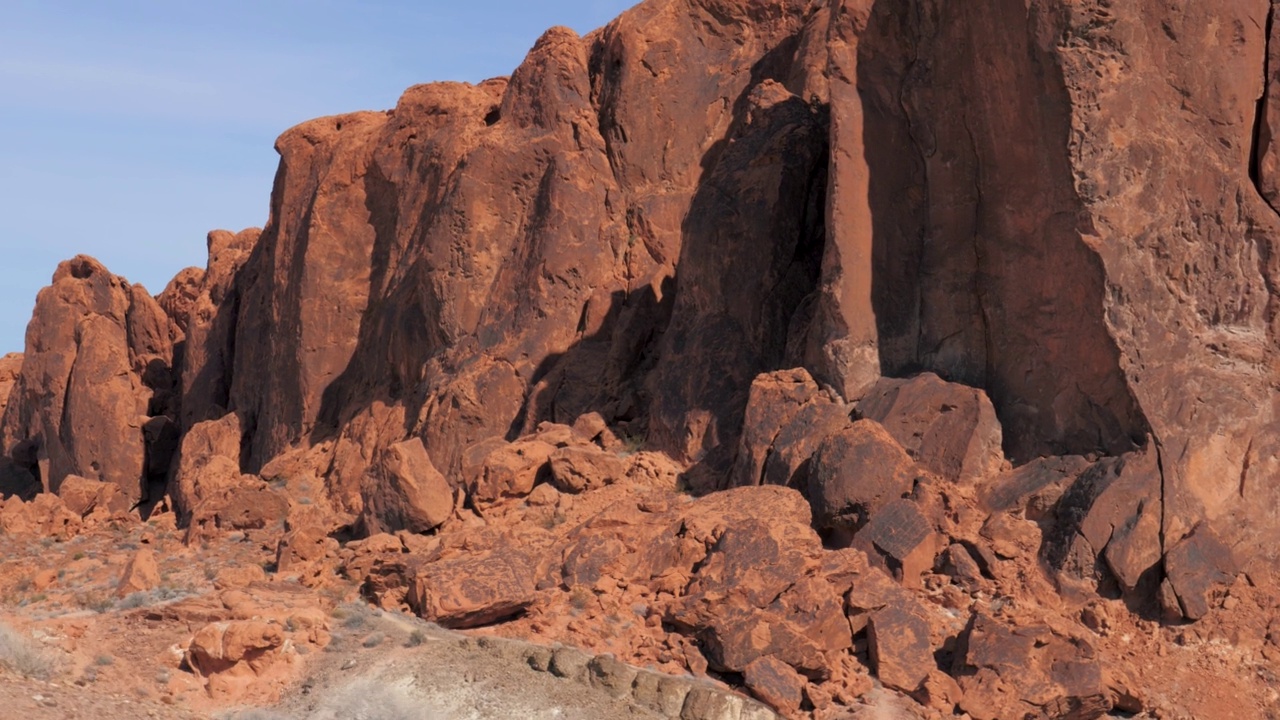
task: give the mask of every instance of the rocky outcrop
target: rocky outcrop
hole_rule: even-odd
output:
[[[3,416],[4,410],[8,403],[9,399],[20,373],[23,357],[21,353],[9,353],[0,358],[0,416]]]
[[[220,230],[210,232],[207,238],[208,262],[203,272],[198,269],[186,269],[174,279],[161,297],[161,303],[186,333],[181,374],[182,406],[179,423],[185,432],[197,423],[222,417],[229,407],[233,365],[236,321],[240,306],[240,288],[239,273],[259,239],[260,230],[248,229],[235,234]]]
[[[646,435],[651,446],[697,464],[696,486],[740,485],[761,460],[735,461],[753,380],[762,372],[802,365],[843,402],[863,399],[867,416],[886,420],[894,402],[930,402],[875,381],[919,368],[990,393],[991,408],[957,396],[959,415],[902,431],[972,434],[925,464],[947,476],[980,474],[998,463],[991,409],[1003,420],[1005,449],[1016,463],[1044,454],[1132,451],[1152,440],[1162,458],[1167,546],[1203,522],[1220,522],[1227,543],[1261,547],[1268,486],[1246,481],[1274,443],[1269,405],[1270,236],[1276,220],[1249,177],[1255,100],[1264,94],[1265,4],[1258,0],[1213,10],[1214,27],[1240,27],[1220,64],[1184,61],[1218,51],[1178,29],[1206,20],[1145,6],[1116,14],[1089,3],[1057,12],[1055,2],[970,8],[919,0],[907,5],[773,0],[763,5],[651,0],[585,39],[561,28],[546,33],[509,80],[412,87],[392,111],[313,120],[280,136],[281,168],[265,230],[210,234],[208,268],[183,272],[155,305],[135,290],[118,300],[135,309],[124,341],[92,342],[92,365],[128,367],[150,408],[112,419],[118,428],[164,414],[184,430],[234,409],[243,424],[242,470],[255,471],[290,447],[337,440],[330,480],[351,506],[378,451],[414,435],[446,476],[460,471],[468,445],[593,412]],[[66,433],[50,411],[87,402],[80,391],[41,401],[25,382],[8,443]],[[1213,138],[1206,171],[1176,167],[1129,200],[1121,186],[1155,154],[1178,156],[1198,138]],[[111,442],[120,457],[98,461],[116,479],[155,474],[174,436],[163,421],[149,427],[152,457],[123,457],[138,441]],[[72,448],[65,438],[46,447],[51,479],[87,469],[105,449]],[[46,308],[37,310],[35,345],[80,347]],[[1160,389],[1172,386],[1208,388],[1193,400],[1215,410],[1198,412]],[[1263,121],[1255,172],[1266,185],[1271,144]],[[1169,211],[1162,198],[1203,196],[1222,206],[1211,213],[1188,201]],[[1157,83],[1129,67],[1167,66],[1179,82]],[[1209,238],[1175,252],[1145,238],[1193,237]],[[1145,97],[1138,136],[1120,128],[1136,112],[1130,98]],[[1240,500],[1214,483],[1245,475]],[[980,62],[992,36],[1012,40]],[[179,374],[169,342],[183,334]],[[52,356],[31,353],[32,376]],[[124,327],[120,309],[94,308]],[[1204,112],[1179,115],[1189,96]]]
[[[159,305],[142,288],[111,274],[95,260],[81,256],[60,265],[50,286],[39,294],[28,334],[28,349],[0,429],[1,441],[14,460],[14,450],[23,447],[28,470],[39,478],[46,490],[56,492],[65,476],[76,475],[117,484],[126,497],[135,502],[148,498],[148,480],[165,475],[174,438],[166,429],[174,400],[173,343],[177,331]]]
[[[589,36],[550,29],[509,78],[410,87],[392,110],[321,118],[284,132],[269,221],[262,230],[210,233],[208,267],[183,271],[156,300],[84,257],[64,263],[40,298],[0,427],[4,487],[57,489],[71,475],[111,483],[135,503],[162,477],[190,535],[290,525],[280,558],[311,570],[336,552],[328,541],[351,530],[397,547],[342,559],[372,597],[457,627],[551,621],[546,593],[592,597],[647,586],[645,627],[675,628],[640,654],[741,680],[782,711],[800,713],[858,693],[863,659],[886,687],[979,716],[1025,713],[1083,717],[1121,702],[1056,626],[1022,635],[985,616],[950,632],[956,667],[927,667],[943,632],[913,591],[944,581],[955,597],[1014,582],[1072,598],[1119,595],[1136,612],[1173,621],[1205,618],[1239,571],[1276,562],[1280,419],[1276,414],[1277,296],[1276,43],[1267,0],[1181,6],[1153,3],[884,0],[647,0]],[[1027,645],[1038,652],[1027,670],[991,659]],[[699,500],[622,496],[678,487]],[[1060,705],[1025,696],[1027,686],[1054,689]],[[79,509],[96,491],[65,493]]]
[[[15,447],[10,447],[0,433],[0,493],[7,497],[12,496],[30,497],[39,489],[38,480],[32,471],[33,460],[30,441],[16,443]],[[0,358],[0,421],[2,421],[20,374],[23,357],[21,353],[9,353]]]

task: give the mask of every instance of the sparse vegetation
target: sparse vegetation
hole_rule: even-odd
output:
[[[382,645],[385,640],[385,634],[381,632],[373,632],[364,639],[361,645],[368,650]]]
[[[570,593],[570,605],[576,610],[584,610],[589,604],[593,598],[592,593],[585,587],[579,586],[572,589]]]
[[[149,593],[140,591],[132,593],[124,598],[118,603],[117,607],[122,610],[128,610],[135,609],[146,606],[150,604]]]
[[[622,445],[617,454],[623,456],[630,456],[643,450],[645,445],[645,438],[640,435],[623,434],[619,438]]]
[[[21,633],[6,625],[0,623],[0,666],[9,671],[25,677],[44,680],[50,679],[56,672],[56,663],[49,653],[39,646],[33,638]]]
[[[106,612],[114,607],[114,600],[107,594],[101,591],[76,594],[75,600],[76,604],[83,608],[99,613]]]
[[[417,647],[422,645],[426,639],[425,633],[421,630],[415,629],[409,635],[405,643],[406,647]]]

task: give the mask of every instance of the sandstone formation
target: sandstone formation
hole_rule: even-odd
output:
[[[60,265],[50,286],[40,293],[28,332],[28,347],[0,427],[0,434],[11,461],[26,469],[48,492],[56,492],[67,475],[76,475],[113,483],[134,503],[149,498],[149,482],[166,477],[173,438],[164,430],[174,397],[173,344],[177,331],[169,317],[146,291],[111,274],[94,259],[80,256]]]
[[[449,626],[544,634],[734,683],[789,716],[855,707],[878,684],[940,714],[1089,718],[1143,709],[1141,689],[1105,670],[1086,638],[1106,627],[1090,603],[1118,599],[1138,622],[1201,622],[1277,563],[1280,424],[1276,409],[1280,209],[1277,149],[1280,38],[1267,0],[1185,4],[991,0],[646,0],[593,34],[549,29],[509,78],[411,87],[393,109],[316,119],[284,132],[266,227],[209,234],[207,268],[183,270],[156,299],[83,256],[63,263],[37,301],[24,355],[0,359],[0,484],[6,495],[0,527],[73,536],[83,524],[171,507],[192,544],[230,533],[269,532],[278,571],[320,588],[337,567],[372,600]],[[204,646],[230,631],[219,625],[190,646],[193,665],[217,676],[280,647],[274,635],[225,657]]]

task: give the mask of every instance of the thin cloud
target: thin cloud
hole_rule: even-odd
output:
[[[188,75],[161,72],[135,67],[105,66],[99,62],[91,63],[61,61],[0,59],[0,77],[13,82],[28,82],[41,86],[46,94],[61,92],[86,93],[116,92],[135,93],[154,93],[170,97],[207,98],[216,97],[216,89],[212,84],[193,79]]]

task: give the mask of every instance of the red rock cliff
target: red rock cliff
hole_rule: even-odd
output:
[[[691,466],[687,477],[699,490],[723,487],[752,446],[751,384],[762,373],[801,366],[830,391],[836,408],[887,391],[880,381],[925,372],[987,392],[1002,426],[1003,452],[1020,467],[1043,456],[1088,456],[1092,466],[1075,477],[1044,555],[1057,569],[1089,576],[1100,557],[1129,590],[1150,582],[1191,618],[1204,593],[1197,578],[1235,571],[1239,559],[1267,560],[1280,533],[1275,397],[1277,272],[1274,144],[1276,75],[1268,0],[1186,4],[1050,0],[969,2],[861,0],[648,0],[585,38],[561,27],[546,32],[509,79],[411,87],[393,110],[312,120],[284,133],[269,220],[261,233],[211,234],[209,268],[184,272],[157,302],[85,258],[68,262],[41,295],[1,428],[10,469],[54,489],[68,473],[112,480],[140,501],[174,448],[174,434],[233,412],[241,428],[240,470],[254,475],[299,462],[323,481],[338,512],[362,512],[368,477],[385,449],[415,436],[453,488],[466,486],[468,450],[493,437],[514,439],[546,420],[569,423],[588,413]]]

